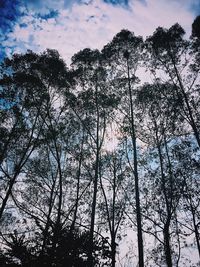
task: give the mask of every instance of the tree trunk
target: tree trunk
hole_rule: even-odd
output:
[[[96,153],[95,166],[94,185],[93,199],[92,206],[91,220],[90,229],[90,237],[89,235],[90,244],[88,254],[88,267],[92,267],[94,266],[93,255],[93,250],[94,244],[93,240],[94,236],[94,231],[95,217],[96,209],[97,191],[98,182],[99,174],[99,170],[100,152],[100,147],[99,142],[100,144],[99,137],[99,116],[98,97],[97,95],[98,91],[97,86],[96,84],[95,97],[95,101],[97,113],[96,133]]]
[[[190,124],[193,130],[195,138],[196,138],[197,143],[200,149],[200,139],[199,132],[197,128],[197,126],[195,122],[192,110],[189,102],[188,97],[185,91],[180,75],[175,62],[173,56],[171,56],[172,64],[173,62],[174,71],[175,71],[178,82],[181,89],[182,94],[187,108]]]
[[[190,207],[192,215],[192,218],[194,229],[196,241],[199,255],[199,259],[200,257],[200,236],[197,223],[196,224],[196,219],[194,207],[193,208],[191,196],[190,197],[190,201],[189,199],[190,203]]]
[[[116,247],[115,238],[115,234],[113,234],[111,238],[111,266],[114,267],[115,267],[116,259],[115,261],[116,255]]]
[[[127,57],[127,65],[128,81],[129,95],[130,105],[130,109],[131,115],[130,113],[131,127],[131,134],[133,149],[134,159],[133,159],[135,182],[135,195],[136,205],[137,225],[138,247],[139,265],[139,267],[144,267],[144,262],[143,243],[142,229],[141,218],[140,197],[139,194],[139,186],[138,167],[137,156],[136,137],[135,132],[134,117],[133,106],[132,93],[130,79],[130,73],[128,59]]]
[[[168,219],[164,227],[163,233],[164,237],[164,243],[165,249],[164,247],[165,252],[166,262],[168,267],[172,267],[173,266],[172,263],[171,253],[170,240],[169,228],[170,224],[170,220]]]
[[[164,170],[162,153],[157,130],[157,125],[155,121],[156,135],[156,143],[158,151],[159,159],[160,163],[161,175],[162,192],[164,195],[164,196],[166,207],[166,213],[167,215],[166,222],[164,225],[163,233],[164,239],[164,247],[166,262],[168,267],[172,267],[171,251],[170,240],[170,235],[169,230],[171,218],[171,212],[172,202],[171,198],[169,201],[167,193],[165,177]],[[170,178],[172,178],[171,176]]]
[[[47,216],[47,219],[44,231],[43,238],[42,248],[40,256],[43,261],[43,258],[46,246],[48,234],[49,229],[50,225],[50,218],[52,211],[55,198],[54,197],[54,191],[56,183],[56,179],[54,179],[51,190],[50,195],[49,208]]]
[[[73,231],[74,230],[77,217],[77,214],[79,202],[80,185],[81,168],[82,166],[83,151],[82,150],[83,150],[84,136],[83,137],[81,146],[81,150],[78,165],[77,178],[76,195],[76,200],[74,213],[70,231]]]

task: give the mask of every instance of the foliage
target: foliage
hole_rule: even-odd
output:
[[[0,266],[42,266],[73,267],[116,266],[117,259],[123,249],[123,243],[130,232],[134,241],[138,236],[137,253],[134,248],[123,262],[133,260],[135,265],[139,262],[139,267],[148,266],[182,266],[186,263],[194,266],[200,253],[200,203],[199,199],[200,187],[200,93],[200,84],[199,15],[192,24],[192,37],[188,40],[184,39],[184,30],[178,23],[167,29],[159,27],[146,40],[125,29],[120,32],[100,51],[86,48],[73,55],[71,67],[67,67],[57,51],[49,49],[39,54],[29,51],[24,54],[16,54],[2,62],[0,69],[0,237],[1,244],[0,259]],[[190,250],[196,257],[190,257]]]

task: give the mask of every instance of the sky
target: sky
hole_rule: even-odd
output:
[[[72,56],[79,51],[87,47],[94,49],[101,49],[122,29],[127,29],[134,32],[136,36],[141,34],[144,38],[152,34],[159,25],[167,28],[178,22],[186,31],[186,37],[189,37],[191,33],[191,25],[196,16],[200,14],[200,0],[0,0],[0,59],[6,56],[10,56],[14,53],[24,53],[29,49],[35,52],[41,52],[48,48],[57,50],[68,64]]]

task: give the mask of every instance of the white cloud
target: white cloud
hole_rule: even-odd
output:
[[[45,14],[49,12],[49,10],[54,9],[58,9],[58,10],[63,8],[65,4],[65,1],[63,0],[47,0],[43,1],[39,0],[24,0],[25,6],[28,10],[34,13],[37,12],[35,13]],[[66,1],[70,2],[73,0],[68,0]]]
[[[134,19],[137,23],[136,31],[141,34],[145,36],[150,34],[159,26],[169,27],[173,24],[177,22],[190,34],[190,30],[192,22],[194,18],[193,14],[189,10],[188,6],[188,2],[193,2],[189,1],[167,0],[169,1],[163,0],[146,0],[146,5],[142,5],[139,1],[132,1],[132,8],[134,15]]]
[[[106,43],[112,39],[115,34],[124,28],[134,31],[136,35],[149,36],[159,26],[169,27],[176,22],[180,23],[189,35],[194,16],[189,10],[188,6],[188,2],[192,3],[194,0],[167,0],[146,0],[146,5],[137,0],[130,1],[130,8],[126,9],[119,6],[108,5],[101,0],[93,0],[89,5],[74,3],[70,9],[60,9],[58,18],[52,18],[47,20],[37,19],[30,16],[21,19],[29,26],[22,28],[18,25],[15,27],[14,32],[10,34],[10,44],[21,46],[16,50],[23,50],[24,48],[31,49],[38,51],[42,51],[47,48],[57,49],[63,58],[68,62],[73,54],[86,47],[101,49]],[[18,45],[23,42],[23,45]]]

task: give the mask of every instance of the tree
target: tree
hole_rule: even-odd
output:
[[[91,160],[93,171],[93,188],[92,205],[90,229],[90,246],[88,254],[88,266],[94,266],[93,259],[93,240],[95,221],[96,207],[99,178],[100,156],[101,150],[104,142],[107,123],[108,123],[110,115],[117,104],[117,100],[106,90],[106,73],[101,62],[101,53],[97,50],[86,49],[74,55],[72,59],[72,65],[76,75],[75,80],[75,91],[73,96],[74,102],[72,109],[77,117],[78,117],[82,126],[89,136],[89,142],[94,154],[91,158]]]
[[[70,69],[67,68],[57,51],[49,50],[39,54],[28,51],[23,55],[15,55],[1,64],[0,87],[0,216],[1,225],[0,238],[3,247],[0,253],[0,264],[4,266],[70,266],[115,266],[120,245],[128,230],[132,230],[133,240],[137,234],[138,253],[133,249],[127,253],[127,263],[133,254],[139,262],[138,267],[159,265],[178,266],[188,263],[195,264],[195,259],[190,260],[187,255],[190,245],[195,253],[199,253],[199,186],[200,108],[199,64],[200,60],[198,31],[196,27],[199,17],[193,23],[193,36],[188,40],[183,39],[184,31],[178,23],[167,29],[159,27],[145,42],[128,30],[122,30],[101,51],[88,49],[84,49],[73,56]],[[143,83],[138,78],[145,67],[153,83]],[[109,142],[112,134],[117,141],[117,145],[111,149]],[[145,238],[145,248],[142,242]]]
[[[22,56],[16,55],[10,60],[5,60],[2,66],[3,77],[2,77],[0,82],[2,89],[2,95],[5,106],[2,110],[3,114],[1,128],[1,134],[7,134],[2,140],[1,147],[1,174],[3,175],[4,179],[2,191],[2,198],[0,210],[0,219],[2,217],[14,185],[23,167],[35,148],[43,125],[43,120],[40,115],[44,110],[48,98],[48,94],[42,82],[37,75],[30,72],[30,64],[34,63],[39,57],[35,54],[30,52],[26,55]],[[29,67],[24,67],[29,64]]]
[[[199,87],[199,67],[197,66],[195,57],[196,53],[191,49],[191,45],[188,41],[183,39],[184,31],[182,27],[178,24],[174,24],[171,28],[167,29],[161,28],[162,27],[157,28],[153,35],[147,38],[146,42],[147,52],[149,52],[149,66],[154,75],[159,79],[157,70],[163,71],[165,75],[167,80],[174,85],[175,94],[181,96],[183,104],[181,113],[186,122],[190,125],[199,147],[200,147],[200,143],[198,117],[198,113],[199,99],[198,95]]]
[[[194,141],[191,137],[186,137],[181,143],[180,141],[175,144],[174,147],[176,158],[178,164],[176,172],[182,177],[183,182],[182,195],[182,199],[181,204],[179,208],[184,214],[180,220],[181,230],[182,234],[187,236],[188,232],[194,235],[199,255],[200,257],[199,228],[199,222],[200,218],[199,209],[200,202],[198,197],[199,193],[199,178],[198,180],[199,172],[198,148]]]
[[[49,246],[44,256],[43,261],[41,261],[40,254],[38,247],[39,240],[39,236],[34,236],[31,240],[26,238],[25,235],[21,235],[16,232],[14,234],[10,234],[9,237],[3,239],[6,245],[6,251],[2,253],[2,261],[5,266],[19,266],[26,267],[30,266],[34,267],[41,266],[47,267],[52,265],[54,252],[52,246]],[[67,266],[82,267],[86,266],[87,258],[87,254],[89,242],[89,232],[81,230],[77,228],[73,233],[67,228],[63,228],[59,237],[56,254],[57,261],[54,265],[62,267]],[[94,246],[95,260],[94,264],[101,264],[103,258],[108,252],[108,246],[106,240],[96,235],[94,237]],[[54,236],[49,233],[48,242],[53,242],[52,237]],[[14,263],[16,262],[20,264]]]
[[[133,154],[133,163],[135,187],[136,214],[137,220],[138,249],[139,265],[140,267],[144,267],[143,243],[142,232],[142,227],[140,206],[139,187],[138,164],[137,154],[136,137],[136,130],[133,99],[134,95],[134,87],[137,83],[138,79],[136,76],[136,72],[139,66],[140,62],[140,54],[142,50],[142,38],[134,36],[134,34],[126,30],[123,30],[115,36],[111,42],[105,46],[102,52],[105,58],[105,62],[110,66],[109,72],[115,73],[114,81],[113,81],[115,88],[123,99],[123,106],[125,102],[128,106],[122,108],[124,109],[126,113],[125,117],[128,121],[128,133],[130,137],[132,142]]]
[[[175,163],[174,156],[171,151],[175,137],[174,134],[178,131],[177,126],[179,118],[176,117],[177,111],[180,109],[179,105],[172,105],[171,101],[179,104],[179,98],[173,95],[174,88],[174,84],[161,84],[157,82],[157,83],[151,85],[149,84],[144,85],[138,92],[137,102],[141,129],[145,132],[143,139],[148,147],[149,151],[147,150],[145,154],[155,158],[155,162],[151,162],[152,158],[150,158],[145,169],[149,169],[146,175],[146,180],[150,180],[149,181],[144,190],[144,195],[147,194],[145,202],[147,202],[143,209],[145,214],[145,218],[154,224],[153,228],[159,228],[163,233],[163,242],[158,238],[164,249],[167,266],[173,266],[171,234],[170,231],[171,226],[175,218],[177,208],[181,195],[181,188],[183,188],[183,180],[179,176],[175,174]],[[148,200],[148,194],[152,196],[152,205]],[[146,227],[150,229],[148,222]],[[157,233],[153,235],[157,238]]]
[[[192,37],[195,37],[200,38],[200,16],[197,16],[193,22],[192,25]]]

